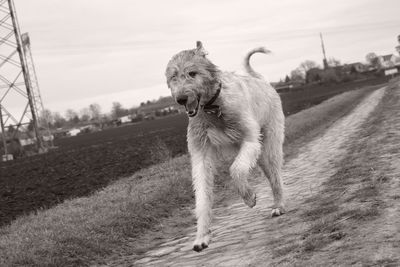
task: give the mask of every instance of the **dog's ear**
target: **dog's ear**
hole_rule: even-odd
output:
[[[196,47],[195,54],[201,56],[205,57],[208,53],[203,47],[203,45],[201,41],[197,41],[196,43]]]

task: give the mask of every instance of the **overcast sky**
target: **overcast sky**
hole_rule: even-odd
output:
[[[172,0],[165,1],[105,0],[14,0],[22,32],[29,32],[32,50],[43,99],[46,107],[54,111],[64,112],[67,108],[80,109],[94,102],[103,106],[103,111],[109,111],[112,101],[118,101],[128,108],[147,100],[169,95],[164,76],[165,66],[172,55],[184,49],[194,48],[196,40],[201,40],[209,54],[209,58],[223,70],[236,71],[241,69],[242,58],[247,50],[262,45],[273,51],[273,56],[258,55],[251,59],[253,67],[271,81],[279,80],[299,65],[302,60],[310,59],[322,64],[319,32],[323,33],[328,57],[338,58],[344,63],[363,61],[368,52],[383,54],[395,53],[394,48],[397,44],[397,36],[400,32],[400,0],[338,0],[334,1],[314,0],[268,0],[218,0],[196,1]]]

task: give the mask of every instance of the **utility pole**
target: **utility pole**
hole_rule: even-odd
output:
[[[320,35],[321,43],[323,55],[323,63],[324,69],[328,69],[329,67],[326,56],[325,48],[323,39],[322,34],[321,32]]]

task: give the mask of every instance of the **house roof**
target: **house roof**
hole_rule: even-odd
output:
[[[345,65],[351,66],[360,65],[364,65],[360,62],[356,62],[347,64]]]
[[[393,54],[389,54],[387,55],[383,55],[382,57],[383,61],[390,61],[393,56]]]

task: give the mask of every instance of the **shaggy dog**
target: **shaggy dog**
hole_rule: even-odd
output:
[[[250,67],[249,60],[252,54],[259,52],[270,53],[264,48],[256,48],[247,53],[244,62],[244,67],[249,76],[244,76],[233,73],[220,71],[207,57],[201,42],[197,42],[197,48],[189,50],[184,50],[172,57],[167,66],[166,73],[167,83],[176,102],[185,107],[189,118],[187,138],[189,151],[191,158],[193,183],[195,192],[197,225],[197,235],[192,249],[198,252],[208,247],[210,240],[210,224],[212,215],[213,185],[217,159],[223,154],[229,153],[235,155],[233,162],[229,169],[235,188],[248,207],[254,207],[256,203],[256,195],[247,180],[251,170],[258,164],[268,179],[271,186],[274,198],[274,205],[272,211],[272,216],[278,216],[284,213],[281,176],[281,169],[283,161],[282,147],[284,138],[284,117],[280,98],[275,89]]]

